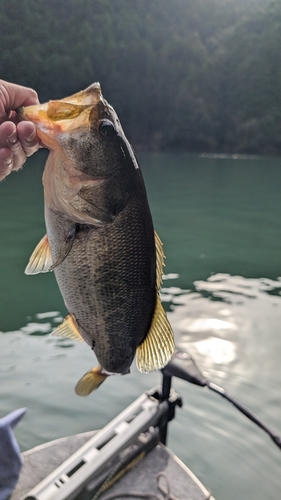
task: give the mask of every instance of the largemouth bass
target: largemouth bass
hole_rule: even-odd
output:
[[[85,90],[64,99],[19,109],[19,116],[34,123],[43,146],[50,150],[43,176],[45,208],[45,219],[47,232],[35,249],[26,268],[26,274],[35,274],[54,270],[59,287],[69,314],[53,334],[86,341],[95,353],[100,365],[87,372],[76,385],[76,393],[83,396],[88,394],[98,387],[107,376],[114,374],[128,374],[135,355],[137,368],[142,372],[148,372],[165,366],[171,357],[174,350],[173,333],[159,297],[164,261],[164,256],[161,242],[154,230],[142,174],[132,149],[125,136],[116,113],[103,97],[99,83],[95,83]]]

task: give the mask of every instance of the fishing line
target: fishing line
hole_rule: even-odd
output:
[[[276,432],[272,430],[260,420],[260,418],[256,416],[254,412],[241,402],[237,399],[229,394],[222,388],[216,384],[212,383],[213,382],[208,381],[207,385],[209,389],[215,392],[224,398],[232,403],[236,408],[253,422],[266,432],[271,438],[276,445],[281,449],[281,438]]]
[[[163,375],[163,391],[167,392],[165,388],[166,387],[171,385],[171,378],[174,376],[187,381],[193,384],[203,387],[207,387],[212,391],[218,394],[225,399],[233,404],[235,408],[236,408],[254,423],[266,432],[277,446],[281,449],[281,436],[271,429],[251,410],[239,400],[232,396],[221,387],[206,378],[199,369],[192,356],[184,351],[177,349],[176,350],[170,362],[161,370]]]

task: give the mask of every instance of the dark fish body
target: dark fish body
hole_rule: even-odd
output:
[[[131,365],[136,349],[145,337],[149,329],[154,311],[156,279],[154,232],[141,176],[139,171],[134,171],[126,191],[130,195],[126,207],[110,222],[106,222],[96,227],[85,224],[78,225],[76,236],[68,256],[54,271],[68,311],[75,316],[82,336],[95,352],[100,363],[107,372],[126,373]],[[68,220],[46,204],[45,216],[53,260],[57,259],[67,233],[73,226],[73,220]],[[106,181],[95,190],[114,190],[118,179]],[[124,184],[121,177],[119,185]]]
[[[55,334],[73,337],[81,336],[95,352],[101,367],[86,374],[80,382],[87,385],[89,377],[96,378],[97,374],[103,379],[110,373],[128,373],[135,354],[139,353],[137,361],[138,368],[142,371],[148,371],[164,366],[173,353],[173,338],[170,326],[161,305],[158,293],[161,281],[163,258],[161,244],[154,231],[145,188],[140,169],[115,112],[102,97],[99,84],[95,84],[84,91],[63,100],[23,109],[21,116],[35,122],[41,142],[51,150],[46,165],[43,178],[47,235],[36,248],[25,271],[29,274],[54,270],[69,315]],[[92,388],[77,390],[82,396],[100,385],[92,381]]]

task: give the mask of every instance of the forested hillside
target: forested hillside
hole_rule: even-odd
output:
[[[104,95],[117,111],[126,133],[136,148],[151,149],[181,149],[185,151],[280,154],[281,148],[281,0],[34,0],[0,0],[0,58],[1,78],[34,87],[38,92],[41,101],[63,97],[87,86],[94,81],[100,81]]]

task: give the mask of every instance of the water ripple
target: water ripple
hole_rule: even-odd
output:
[[[281,302],[280,298],[281,284],[280,279],[274,280],[266,278],[248,278],[219,273],[211,276],[205,281],[195,281],[193,290],[183,290],[175,286],[161,289],[161,297],[168,310],[168,314],[174,330],[177,345],[193,354],[204,366],[205,371],[216,370],[220,378],[223,372],[227,372],[227,365],[232,364],[232,370],[238,375],[244,374],[257,376],[261,366],[263,366],[262,376],[270,378],[273,367],[279,370],[278,353],[281,349],[280,325],[281,319]]]

